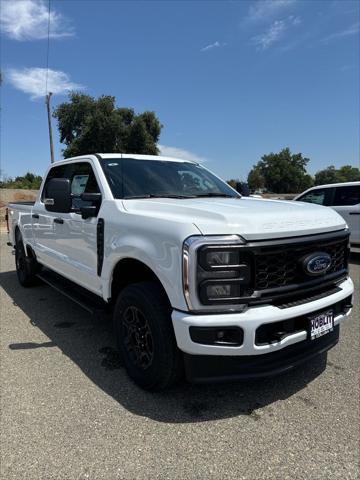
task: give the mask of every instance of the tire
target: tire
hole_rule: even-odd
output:
[[[26,254],[24,245],[22,239],[21,233],[18,230],[15,237],[16,241],[15,248],[15,260],[17,276],[20,284],[24,287],[31,287],[39,284],[38,277],[37,279],[36,274],[42,267],[37,263],[35,259],[29,258]]]
[[[177,347],[171,320],[171,307],[161,287],[152,282],[143,282],[126,287],[120,294],[115,304],[113,322],[114,330],[121,355],[128,374],[141,388],[151,391],[157,391],[165,389],[174,384],[182,376],[183,362],[181,353]]]

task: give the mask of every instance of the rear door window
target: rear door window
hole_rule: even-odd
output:
[[[334,188],[320,188],[309,191],[297,200],[299,201],[316,204],[318,205],[329,206],[331,203],[331,201],[333,193]]]
[[[335,206],[347,206],[356,205],[360,203],[360,185],[348,185],[350,186],[336,187],[334,198],[332,205]]]

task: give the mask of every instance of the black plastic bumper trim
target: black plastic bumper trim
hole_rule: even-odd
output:
[[[272,376],[283,373],[312,358],[332,348],[338,343],[339,337],[339,325],[334,327],[334,331],[316,340],[307,340],[294,344],[272,353],[248,356],[226,356],[194,355],[184,354],[185,369],[187,380],[192,383],[227,382],[237,380],[242,380]]]

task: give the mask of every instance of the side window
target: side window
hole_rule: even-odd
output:
[[[350,186],[336,187],[333,204],[335,206],[346,206],[355,205],[360,203],[360,185],[348,185]]]
[[[47,176],[41,196],[41,198],[42,202],[46,197],[47,199],[47,186],[49,182],[50,179],[55,178],[66,178],[66,167],[64,164],[63,166],[59,166],[51,168]]]
[[[66,176],[70,179],[71,185],[71,192],[73,196],[72,204],[73,208],[79,208],[83,206],[90,206],[91,202],[84,201],[79,197],[83,193],[100,193],[100,190],[92,168],[90,164],[86,162],[80,162],[78,163],[70,164]]]
[[[316,204],[318,205],[329,206],[330,204],[331,199],[333,190],[332,188],[318,188],[320,189],[315,189],[310,191],[298,199],[298,201],[299,201]]]
[[[47,197],[47,187],[48,181],[52,178],[68,178],[71,183],[71,192],[73,196],[72,203],[73,208],[79,208],[82,206],[90,206],[92,202],[86,202],[80,199],[80,195],[83,193],[101,193],[92,168],[90,164],[86,162],[75,163],[54,167],[49,171],[42,193],[41,198],[42,200]]]

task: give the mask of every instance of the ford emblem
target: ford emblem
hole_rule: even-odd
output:
[[[313,276],[323,274],[330,268],[332,261],[331,256],[326,253],[318,252],[320,253],[315,253],[307,256],[302,260],[302,264],[304,269],[307,274]]]

